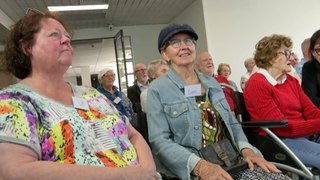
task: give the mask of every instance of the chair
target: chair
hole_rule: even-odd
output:
[[[138,120],[138,125],[139,127],[137,128],[138,132],[142,135],[145,140],[150,148],[151,148],[149,141],[148,130],[147,120],[147,116],[145,112],[141,111],[141,112],[137,114]]]
[[[292,151],[283,143],[281,139],[274,134],[269,128],[282,127],[286,126],[289,122],[287,120],[267,121],[262,121],[254,122],[250,121],[250,116],[246,108],[242,92],[235,91],[233,87],[225,84],[220,85],[226,88],[230,88],[234,91],[236,108],[235,109],[235,114],[238,120],[242,125],[250,143],[259,149],[263,155],[268,161],[272,162],[280,169],[301,179],[319,180],[319,174],[313,174],[310,167],[306,167]],[[257,134],[252,131],[253,128],[260,128],[264,130],[267,135],[263,136]]]
[[[148,131],[147,120],[146,113],[145,113],[141,111],[142,112],[138,113],[139,127],[139,131],[140,133],[144,138],[149,145]]]

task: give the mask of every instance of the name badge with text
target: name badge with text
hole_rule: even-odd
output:
[[[82,98],[76,97],[73,96],[72,99],[74,107],[79,109],[88,110],[89,110],[89,106],[86,100]]]
[[[116,98],[112,101],[116,104],[118,104],[121,100],[122,99],[118,97]]]
[[[186,92],[184,92],[186,97],[190,97],[199,96],[201,95],[201,84],[197,84],[195,85],[189,85],[184,87],[184,91]]]

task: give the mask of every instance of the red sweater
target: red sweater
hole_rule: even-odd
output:
[[[244,93],[244,97],[247,109],[250,114],[252,121],[263,120],[271,120],[288,119],[288,126],[281,128],[275,128],[271,129],[276,135],[283,137],[305,137],[320,132],[320,111],[305,94],[301,87],[296,79],[289,75],[283,84],[278,84],[274,86],[267,80],[265,76],[259,73],[254,73],[247,82]],[[259,130],[259,134],[265,134],[260,128]]]
[[[225,95],[227,101],[229,105],[232,112],[235,110],[235,98],[234,100],[235,96],[233,90],[229,88],[223,87],[222,88],[222,89]],[[229,81],[224,76],[218,75],[216,75],[214,76],[216,80],[220,83],[224,83],[230,85]]]

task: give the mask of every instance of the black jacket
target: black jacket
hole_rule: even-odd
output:
[[[128,98],[130,99],[133,105],[133,108],[134,112],[139,113],[141,113],[142,112],[141,107],[140,100],[140,96],[141,92],[139,87],[136,82],[135,82],[133,86],[128,87],[127,94]]]
[[[312,59],[304,64],[302,70],[302,87],[304,91],[306,94],[317,107],[320,107],[320,64],[316,59]]]

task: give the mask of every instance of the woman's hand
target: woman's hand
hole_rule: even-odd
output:
[[[195,167],[193,171],[193,174],[199,177],[204,180],[232,180],[232,177],[219,165],[214,164],[204,160],[200,160]]]
[[[254,164],[256,164],[260,167],[266,172],[270,172],[270,171],[275,173],[279,173],[281,172],[273,163],[266,161],[263,157],[259,156],[252,150],[248,148],[245,148],[241,150],[241,152],[245,161],[248,163],[248,168],[252,171],[254,168]]]

